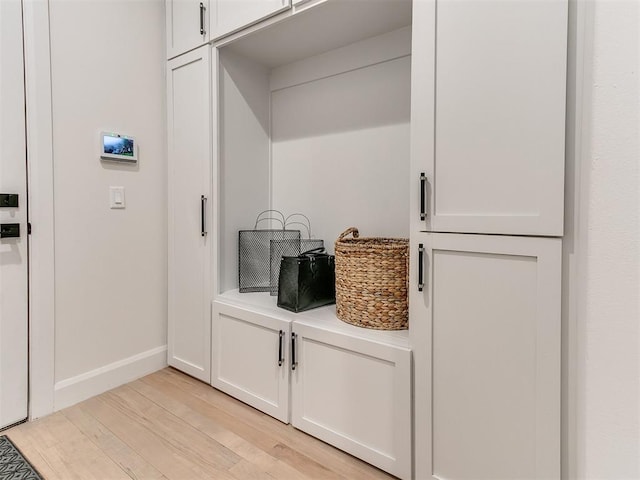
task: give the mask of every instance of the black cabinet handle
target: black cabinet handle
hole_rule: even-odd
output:
[[[424,282],[424,274],[423,270],[424,260],[424,253],[425,249],[423,244],[419,244],[418,253],[418,291],[421,292],[423,291],[425,285]]]
[[[206,226],[206,207],[207,199],[208,198],[203,195],[201,195],[201,234],[203,237],[207,235]]]
[[[282,365],[284,361],[283,352],[283,348],[284,336],[285,334],[283,330],[279,330],[279,345],[278,362],[278,366],[282,366]]]
[[[203,3],[201,1],[200,6],[200,33],[201,35],[205,35],[204,20],[205,7]]]
[[[425,220],[427,216],[426,209],[426,185],[427,177],[423,171],[420,176],[420,219]]]
[[[295,370],[297,365],[296,344],[297,335],[296,334],[292,332],[291,337],[291,370]]]

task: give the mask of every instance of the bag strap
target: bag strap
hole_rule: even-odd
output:
[[[339,236],[338,240],[342,240],[351,233],[354,239],[359,237],[359,232],[357,228],[355,227],[351,227],[346,230]]]
[[[269,210],[265,210],[259,213],[256,219],[254,226],[254,230],[256,230],[258,225],[259,221],[266,220],[274,220],[278,221],[281,225],[283,230],[285,229],[286,223],[284,216],[281,211],[270,209]],[[281,218],[276,218],[271,216],[267,217],[262,217],[262,215],[270,212],[274,212],[280,215]]]
[[[309,229],[308,225],[302,222],[285,222],[285,227],[289,227],[291,225],[295,225],[295,224],[304,226],[307,230],[308,235],[308,239],[311,239],[311,233]]]
[[[296,223],[305,225],[307,228],[309,239],[311,238],[311,226],[309,218],[305,215],[301,213],[295,213],[288,215],[285,220],[285,226],[289,224],[289,219],[292,217],[303,217],[306,221],[306,223],[302,222],[290,222],[292,223]]]
[[[317,254],[321,254],[325,252],[325,247],[319,247],[309,250],[308,250],[300,254],[300,256],[312,256]]]

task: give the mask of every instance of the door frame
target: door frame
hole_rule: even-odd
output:
[[[28,197],[28,220],[33,226],[33,234],[29,236],[29,403],[28,408],[30,420],[44,416],[54,411],[54,395],[55,373],[54,366],[55,326],[54,253],[54,193],[52,111],[49,27],[49,0],[22,0],[23,18],[26,117]]]

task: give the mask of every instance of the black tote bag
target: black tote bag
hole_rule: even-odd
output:
[[[305,252],[298,256],[283,256],[280,269],[277,306],[295,312],[299,312],[335,303],[335,256],[324,253],[324,248],[318,248]]]

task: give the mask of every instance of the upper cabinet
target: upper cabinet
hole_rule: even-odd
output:
[[[414,2],[412,74],[412,186],[412,226],[417,230],[448,232],[561,236],[563,231],[563,209],[567,19],[568,9],[566,0],[527,2],[441,0],[437,2]]]
[[[209,0],[166,0],[166,27],[167,57],[172,58],[207,43],[209,39],[207,22],[208,16]]]
[[[216,39],[254,23],[288,9],[291,7],[291,0],[211,0],[210,22],[212,31],[211,38]]]
[[[166,0],[166,24],[167,58],[171,59],[211,41],[236,31],[291,8],[291,0]]]

